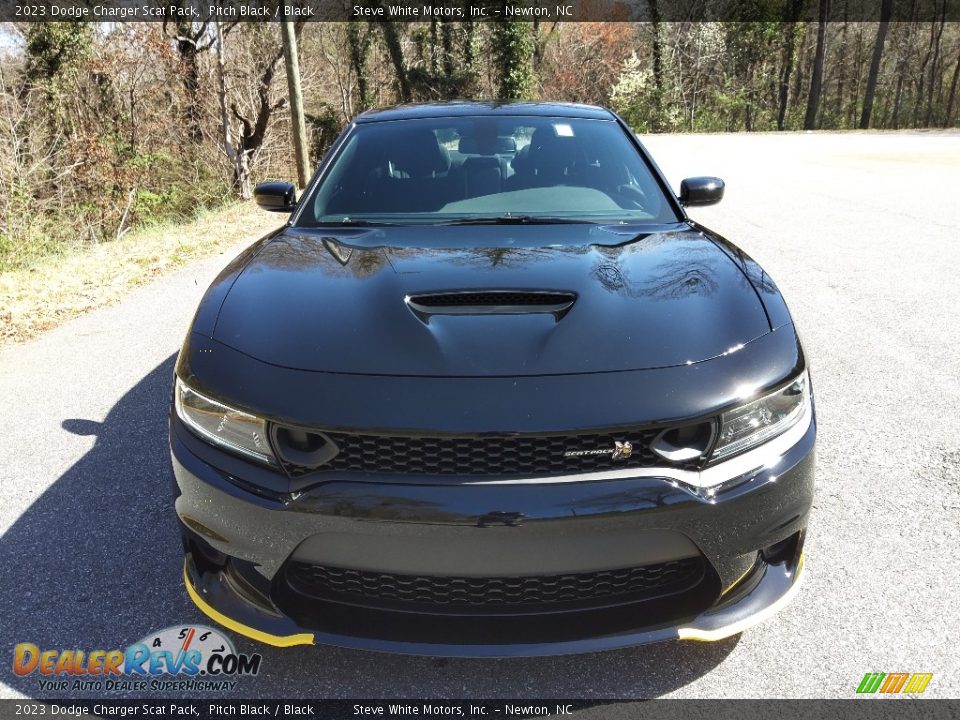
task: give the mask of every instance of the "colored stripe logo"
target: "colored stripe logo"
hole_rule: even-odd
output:
[[[933,676],[933,673],[866,673],[855,691],[859,694],[873,694],[877,693],[886,694],[918,694],[923,693]]]

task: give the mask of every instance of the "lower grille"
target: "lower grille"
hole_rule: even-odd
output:
[[[645,566],[574,574],[514,577],[448,577],[401,575],[292,562],[285,571],[290,585],[299,592],[313,597],[375,607],[438,608],[453,611],[505,610],[535,606],[597,606],[650,599],[689,590],[701,581],[705,573],[702,558],[689,558]]]
[[[318,470],[429,475],[550,475],[573,474],[601,470],[651,467],[663,462],[648,447],[660,430],[645,430],[595,434],[530,436],[429,437],[354,434],[329,432],[324,434],[338,447],[338,453]],[[631,454],[613,457],[617,444],[630,443]]]

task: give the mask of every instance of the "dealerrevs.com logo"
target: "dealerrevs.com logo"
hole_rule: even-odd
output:
[[[28,642],[18,644],[14,649],[13,672],[20,677],[38,674],[40,691],[113,691],[178,690],[229,691],[235,688],[239,677],[258,675],[262,655],[237,653],[231,640],[218,630],[203,626],[172,626],[148,636],[124,649],[44,649]]]

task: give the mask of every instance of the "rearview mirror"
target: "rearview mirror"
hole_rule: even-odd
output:
[[[704,206],[718,203],[724,196],[725,183],[722,179],[715,177],[695,177],[684,179],[681,184],[680,201],[684,206]]]
[[[254,191],[254,197],[257,204],[261,209],[273,212],[290,212],[296,207],[296,189],[291,183],[283,182],[268,182],[257,185]]]

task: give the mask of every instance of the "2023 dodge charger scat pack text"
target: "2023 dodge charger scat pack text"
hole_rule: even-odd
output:
[[[769,276],[740,249],[688,218],[683,207],[719,201],[724,184],[714,177],[685,180],[678,198],[628,126],[607,110],[581,105],[448,103],[406,106],[361,114],[345,129],[298,200],[288,183],[261,184],[255,193],[261,207],[290,214],[286,225],[248,248],[221,272],[202,300],[177,361],[170,438],[188,592],[203,612],[234,630],[275,646],[313,643],[421,654],[491,656],[581,652],[676,638],[714,640],[737,633],[788,603],[801,576],[804,533],[812,500],[816,425],[808,366],[786,305]]]

